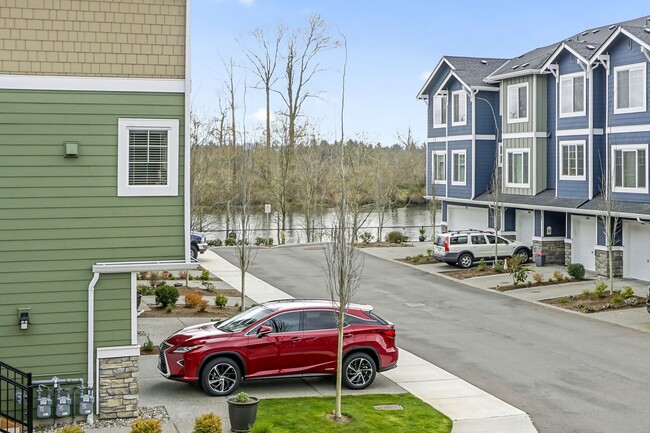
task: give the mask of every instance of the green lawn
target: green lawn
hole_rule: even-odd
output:
[[[334,397],[320,398],[316,397],[302,398],[262,399],[259,403],[255,430],[261,433],[287,432],[298,433],[358,432],[363,433],[404,433],[408,432],[451,433],[452,421],[444,415],[410,394],[378,394],[374,395],[365,395],[343,396],[342,405],[342,412],[351,416],[352,420],[348,425],[342,425],[328,420],[325,415],[334,411]],[[400,405],[404,409],[399,411],[382,411],[374,409],[374,405]]]

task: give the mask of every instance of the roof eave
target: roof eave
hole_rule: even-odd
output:
[[[507,73],[498,75],[493,75],[486,77],[485,82],[489,84],[496,83],[501,81],[505,79],[512,78],[520,76],[537,74],[541,74],[544,72],[540,69],[528,69],[526,70],[521,70]]]
[[[417,94],[416,99],[423,99],[425,95],[425,91],[428,87],[442,65],[444,62],[448,65],[452,71],[456,68],[443,56],[425,82],[421,89]]]

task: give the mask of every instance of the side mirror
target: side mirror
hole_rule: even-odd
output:
[[[260,338],[272,332],[272,328],[270,326],[266,326],[262,325],[264,326],[260,326],[257,331],[257,338]]]

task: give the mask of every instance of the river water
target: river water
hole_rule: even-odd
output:
[[[402,232],[412,240],[417,240],[419,236],[419,228],[424,227],[426,231],[426,238],[430,239],[433,233],[431,225],[430,213],[427,207],[403,207],[389,210],[385,215],[382,234],[384,238],[387,233],[394,230]],[[277,219],[277,215],[259,212],[252,215],[250,227],[255,233],[253,237],[272,237],[276,245],[280,236]],[[285,243],[307,243],[305,228],[305,219],[303,214],[295,212],[286,216]],[[329,241],[331,229],[335,214],[333,209],[329,209],[316,221],[316,241]],[[216,239],[223,240],[226,236],[226,216],[222,215],[212,215],[211,222],[204,231],[209,240]],[[360,233],[369,232],[373,235],[373,241],[377,240],[378,230],[378,214],[374,212],[362,214],[359,220],[363,220]],[[230,231],[237,232],[236,225],[231,220]],[[441,214],[438,208],[436,226],[439,227]]]

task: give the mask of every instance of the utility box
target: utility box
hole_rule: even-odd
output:
[[[40,397],[37,402],[37,418],[50,418],[52,415],[52,399],[48,397]]]

